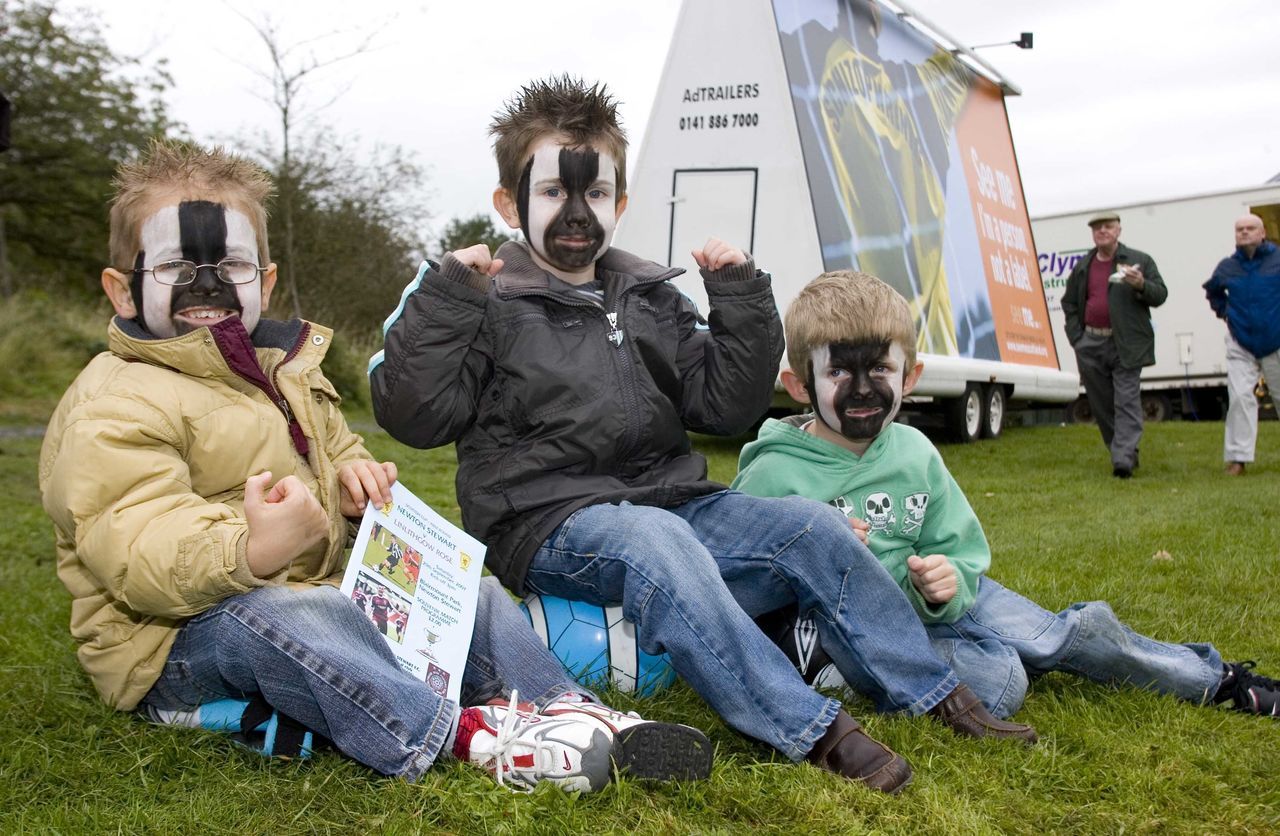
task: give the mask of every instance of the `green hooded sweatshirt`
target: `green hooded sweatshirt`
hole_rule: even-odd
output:
[[[878,435],[861,457],[801,429],[813,416],[795,416],[782,421],[770,419],[762,426],[757,439],[743,447],[733,489],[764,497],[797,495],[835,505],[849,516],[856,516],[870,523],[869,547],[907,596],[925,623],[953,623],[973,605],[980,576],[990,565],[990,550],[978,519],[932,443],[916,429],[895,422]],[[906,558],[912,555],[944,554],[957,570],[958,593],[944,605],[928,604],[910,581]]]

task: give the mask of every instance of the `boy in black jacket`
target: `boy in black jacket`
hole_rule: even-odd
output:
[[[644,652],[670,654],[674,668],[729,724],[797,761],[804,759],[877,789],[895,792],[911,777],[906,761],[866,735],[838,703],[813,691],[750,617],[795,602],[816,613],[822,640],[846,677],[874,695],[881,708],[933,714],[963,733],[1035,740],[1031,728],[994,719],[933,652],[905,597],[835,509],[808,500],[751,498],[708,480],[705,460],[691,449],[686,430],[727,435],[745,432],[769,405],[782,348],[781,326],[767,276],[743,252],[714,238],[693,255],[702,271],[712,311],[707,322],[668,280],[681,273],[608,246],[626,202],[625,137],[616,120],[616,104],[602,86],[561,78],[532,83],[507,105],[491,126],[500,173],[494,208],[528,243],[505,243],[493,258],[483,244],[447,255],[440,265],[424,264],[387,324],[385,350],[370,365],[377,421],[400,441],[420,448],[458,443],[457,493],[466,528],[488,544],[488,567],[510,588],[623,608]]]

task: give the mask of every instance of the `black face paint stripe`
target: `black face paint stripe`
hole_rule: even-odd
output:
[[[562,148],[559,153],[558,163],[561,181],[566,191],[567,200],[558,217],[553,221],[552,226],[558,225],[562,217],[565,225],[585,228],[597,220],[586,200],[586,194],[598,177],[599,167],[599,153],[593,150],[578,151]]]
[[[527,240],[531,240],[528,215],[531,184],[531,169],[534,161],[532,155],[523,170],[517,186],[517,210],[521,228]]]
[[[227,224],[224,206],[208,201],[185,201],[178,205],[179,232],[183,258],[197,264],[216,264],[226,257]],[[208,293],[216,292],[217,286],[222,284],[211,267],[199,271],[191,287],[192,291]]]
[[[214,265],[228,256],[227,241],[228,230],[225,206],[208,201],[183,201],[178,205],[179,239],[183,258],[197,264]],[[214,267],[206,267],[197,272],[195,280],[190,284],[173,288],[170,300],[170,314],[175,315],[192,307],[219,308],[241,314],[243,309],[237,287],[218,280]],[[190,325],[178,325],[177,330],[182,334]]]
[[[134,269],[130,278],[130,293],[135,306],[136,314],[135,320],[145,326],[144,317],[143,292],[143,279],[144,275],[141,271],[145,264],[145,250],[140,250],[135,258]]]
[[[213,265],[227,257],[227,229],[226,209],[223,205],[207,201],[183,201],[178,206],[179,236],[183,258],[199,265]],[[205,267],[197,272],[195,280],[190,284],[175,288],[171,296],[171,314],[194,306],[220,307],[240,313],[242,309],[236,288],[219,280],[213,267]]]

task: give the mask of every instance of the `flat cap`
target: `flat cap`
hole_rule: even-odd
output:
[[[1095,215],[1088,220],[1087,225],[1091,227],[1098,224],[1110,221],[1120,222],[1120,217],[1115,211],[1105,211]]]

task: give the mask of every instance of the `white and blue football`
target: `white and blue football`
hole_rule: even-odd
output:
[[[519,605],[534,629],[575,680],[589,687],[598,687],[609,684],[621,691],[647,696],[668,688],[677,678],[667,655],[653,656],[642,651],[637,645],[634,625],[623,618],[621,607],[603,607],[554,597],[531,594]]]

